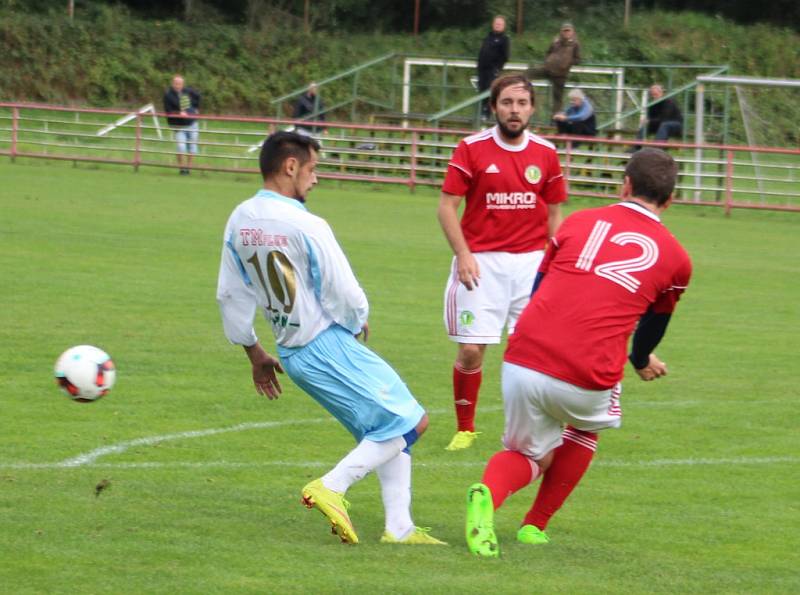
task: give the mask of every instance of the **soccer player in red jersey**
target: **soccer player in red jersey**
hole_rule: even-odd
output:
[[[468,490],[467,543],[473,554],[496,557],[499,553],[493,515],[506,498],[543,475],[539,491],[516,536],[519,542],[533,544],[550,541],[544,529],[586,471],[596,450],[598,430],[621,426],[620,387],[626,355],[642,380],[649,381],[667,374],[666,365],[652,352],[663,336],[678,299],[689,283],[692,267],[688,254],[661,222],[659,216],[669,205],[678,170],[672,157],[656,148],[636,152],[626,167],[619,204],[576,212],[565,220],[549,246],[535,283],[533,297],[518,321],[505,354],[502,375],[505,414],[504,447],[488,461],[481,483],[473,484]],[[631,350],[628,355],[628,338],[633,334]]]
[[[444,298],[444,319],[450,339],[459,344],[453,372],[453,391],[457,420],[457,432],[446,449],[457,450],[471,446],[476,436],[474,422],[486,345],[500,343],[504,326],[513,334],[516,321],[529,299],[530,291],[548,239],[554,233],[561,221],[560,203],[566,199],[565,186],[555,146],[527,130],[534,108],[534,91],[528,79],[521,75],[506,75],[495,80],[491,88],[490,103],[498,125],[462,140],[454,151],[442,189],[438,217],[454,255]],[[462,219],[458,219],[458,210],[463,197],[467,200]]]

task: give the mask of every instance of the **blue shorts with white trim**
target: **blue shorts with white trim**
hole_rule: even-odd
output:
[[[281,355],[281,361],[285,371],[292,380],[330,413],[359,441],[365,438],[378,442],[405,435],[415,428],[425,413],[397,373],[381,358],[357,341],[349,331],[337,325],[333,325],[321,333],[307,345],[288,354]]]

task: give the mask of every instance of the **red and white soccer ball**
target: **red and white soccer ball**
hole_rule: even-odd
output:
[[[55,378],[57,383],[69,397],[78,402],[91,402],[97,400],[107,394],[114,385],[116,374],[115,366],[109,355],[104,351],[96,347],[88,345],[79,345],[66,350],[58,359],[55,365]]]

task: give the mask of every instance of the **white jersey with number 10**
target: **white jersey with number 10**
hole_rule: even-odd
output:
[[[217,299],[221,309],[226,337],[234,344],[251,345],[258,340],[252,325],[257,306],[261,308],[272,330],[279,347],[288,348],[302,347],[334,323],[355,334],[360,332],[368,317],[368,302],[329,226],[323,219],[309,213],[301,202],[262,189],[255,196],[236,207],[226,224],[217,292]]]

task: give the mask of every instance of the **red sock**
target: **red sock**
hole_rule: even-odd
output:
[[[563,444],[556,449],[552,463],[545,473],[533,506],[526,515],[523,524],[530,524],[544,530],[553,514],[557,512],[580,480],[589,466],[597,446],[597,433],[582,431],[567,425],[563,434]]]
[[[482,481],[491,491],[495,510],[499,508],[507,497],[523,488],[536,479],[539,474],[539,469],[535,462],[516,451],[505,450],[497,452],[489,461],[485,470]]]
[[[478,394],[482,378],[482,368],[478,368],[473,370],[466,370],[455,364],[453,371],[453,390],[455,407],[458,427],[458,431],[467,431],[474,432],[474,424],[475,412],[478,399]]]

